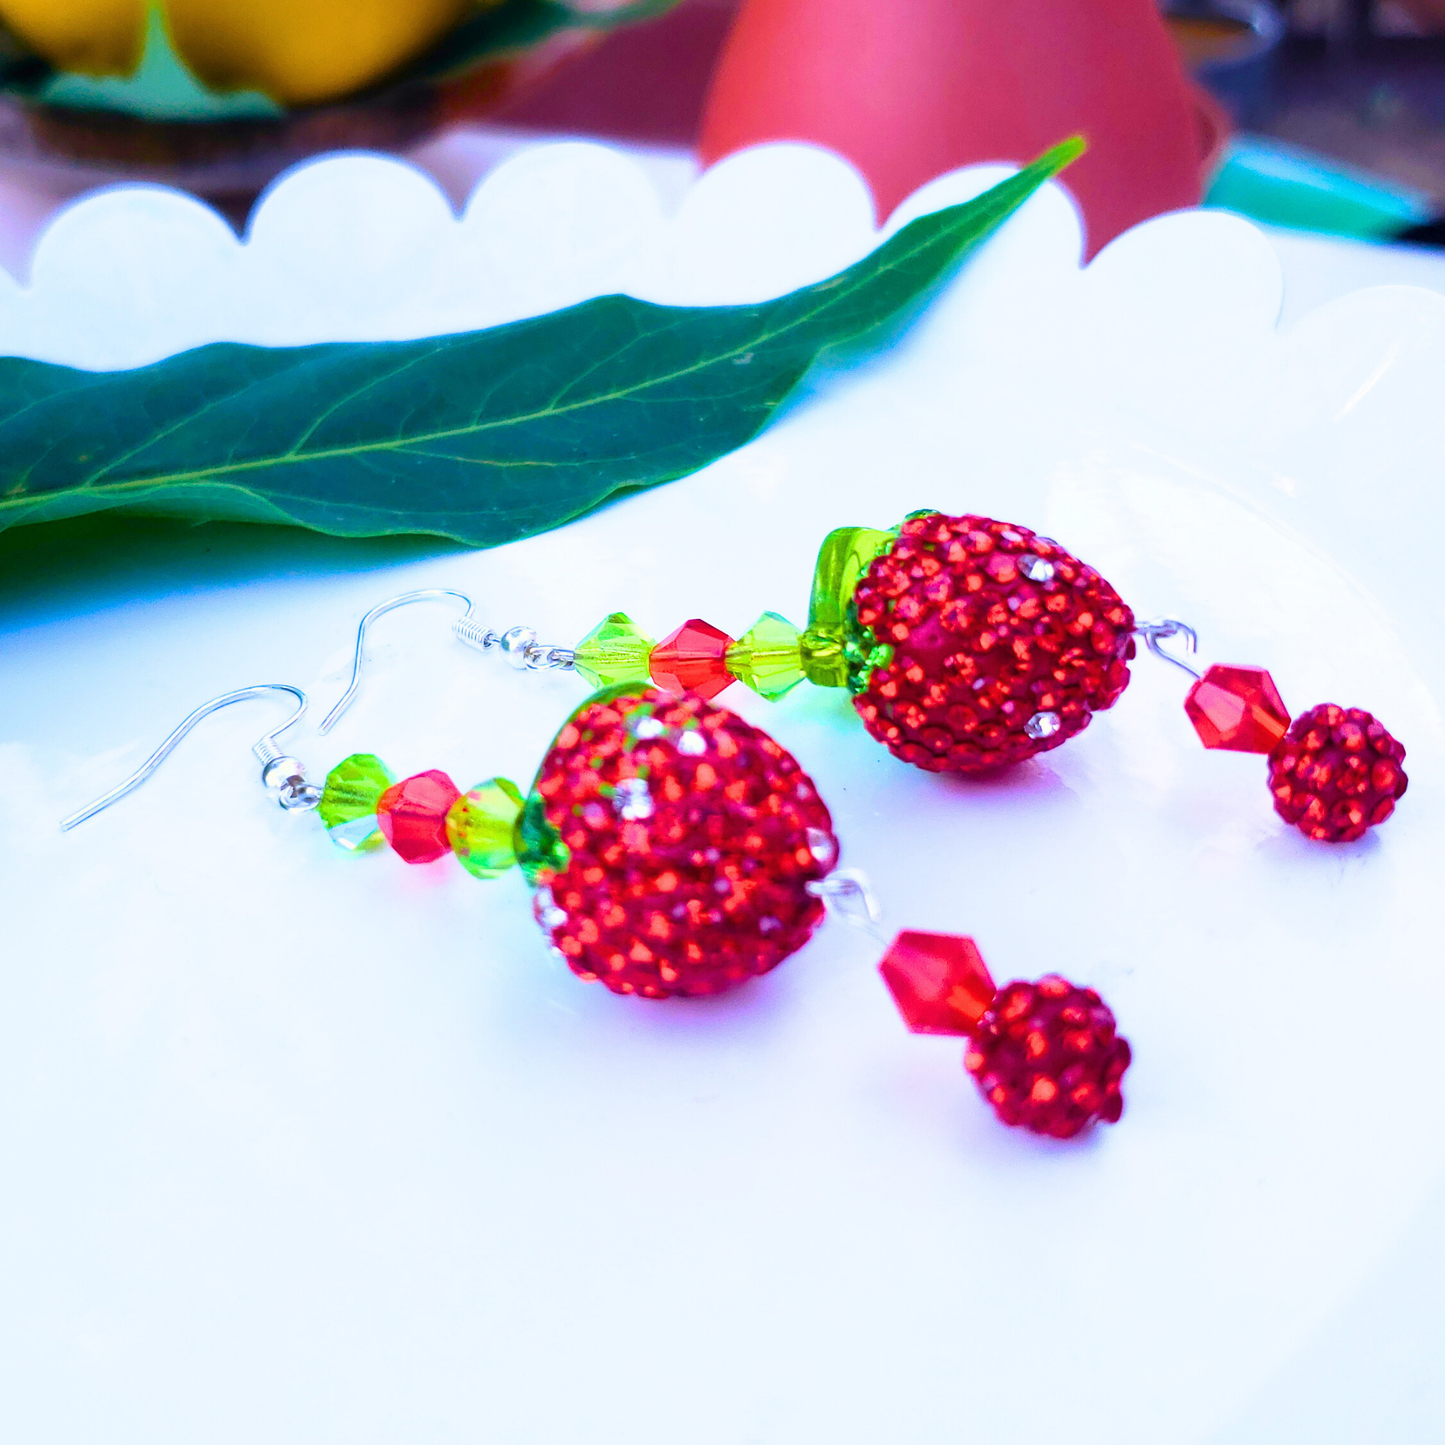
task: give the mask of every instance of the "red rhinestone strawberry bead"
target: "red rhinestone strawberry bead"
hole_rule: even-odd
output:
[[[870,733],[900,759],[930,771],[971,773],[1011,764],[1060,745],[1087,725],[1093,712],[1112,706],[1129,682],[1128,662],[1134,655],[1134,614],[1105,580],[1063,548],[1023,527],[972,515],[953,517],[933,513],[906,520],[894,545],[870,564],[853,593],[846,644],[855,706]]]
[[[1078,987],[1058,975],[1048,975],[1033,983],[1014,981],[1000,989],[976,1026],[965,1056],[965,1066],[1000,1121],[1059,1139],[1073,1137],[1093,1121],[1118,1122],[1124,1108],[1120,1082],[1132,1059],[1128,1042],[1117,1034],[1115,1016],[1093,989]]]
[[[839,851],[828,810],[796,760],[767,734],[694,694],[676,698],[634,685],[591,700],[561,730],[541,769],[520,825],[522,863],[539,889],[535,908],[539,921],[572,970],[584,980],[600,979],[611,991],[653,998],[716,994],[772,969],[805,943],[823,916],[823,904],[806,889],[834,867]]]
[[[1390,816],[1409,783],[1402,766],[1406,750],[1375,717],[1361,709],[1322,704],[1298,716],[1269,756],[1269,785],[1277,813],[1313,840],[1331,842],[1353,841]]]

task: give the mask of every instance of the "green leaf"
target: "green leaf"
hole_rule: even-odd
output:
[[[917,219],[847,271],[774,300],[735,307],[678,308],[612,295],[528,320],[477,332],[402,342],[331,344],[281,350],[219,343],[130,372],[90,373],[22,358],[0,358],[0,529],[110,509],[184,517],[290,523],[345,537],[428,532],[483,547],[537,533],[582,514],[621,490],[652,486],[690,473],[753,438],[822,352],[853,342],[926,298],[958,261],[1083,149],[1071,140],[976,199]]]

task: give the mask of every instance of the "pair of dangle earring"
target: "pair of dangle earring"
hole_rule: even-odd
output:
[[[623,613],[612,613],[573,649],[544,646],[524,627],[499,634],[481,626],[463,594],[437,589],[392,599],[362,619],[351,686],[321,727],[325,733],[357,692],[368,624],[397,605],[444,596],[467,602],[456,636],[483,651],[498,647],[516,667],[574,669],[600,691],[562,726],[527,793],[498,777],[463,793],[439,769],[398,781],[373,754],[352,755],[316,786],[276,741],[305,708],[304,693],[278,683],[302,704],[291,720],[256,744],[263,782],[289,811],[317,811],[337,844],[358,854],[386,845],[410,863],[454,855],[473,876],[492,879],[518,865],[534,887],[534,912],[551,945],[577,976],[645,999],[717,993],[772,969],[808,940],[827,908],[872,930],[877,910],[861,877],[837,866],[839,847],[826,806],[800,765],[768,735],[710,701],[735,678],[773,699],[804,681],[849,689],[862,724],[898,758],[932,772],[987,773],[1061,745],[1122,696],[1138,639],[1193,677],[1184,708],[1204,746],[1267,754],[1271,798],[1279,815],[1317,842],[1351,841],[1389,817],[1407,785],[1403,747],[1371,713],[1325,703],[1291,719],[1269,674],[1261,668],[1213,665],[1201,675],[1162,647],[1175,637],[1196,648],[1193,630],[1176,621],[1140,622],[1106,580],[1055,542],[1014,524],[926,511],[892,529],[842,528],[828,535],[817,559],[806,631],[769,611],[739,640],[695,618],[655,644]],[[968,1037],[965,1064],[1002,1121],[1063,1138],[1120,1115],[1129,1048],[1099,995],[1056,976],[996,988],[971,939],[905,931],[890,944],[879,968],[911,1029]],[[265,686],[225,695],[193,713],[131,779],[65,824],[73,827],[141,784],[195,724],[218,707],[265,693]]]
[[[337,764],[319,787],[276,740],[305,712],[305,693],[282,683],[242,689],[195,710],[129,780],[61,825],[73,828],[142,784],[198,721],[223,706],[281,689],[300,703],[290,720],[255,744],[265,786],[289,812],[316,811],[335,842],[352,854],[389,848],[411,864],[453,854],[469,873],[487,880],[519,866],[534,889],[534,915],[553,949],[577,976],[623,994],[653,999],[716,994],[771,970],[804,945],[829,910],[876,935],[877,905],[862,875],[837,867],[840,850],[829,810],[799,763],[767,733],[701,696],[624,683],[595,693],[563,723],[526,794],[508,779],[492,778],[463,794],[440,769],[398,781],[373,754],[356,754]],[[967,1038],[964,1065],[1001,1121],[1054,1137],[1073,1137],[1095,1121],[1118,1121],[1130,1051],[1100,995],[1055,975],[996,986],[971,938],[904,931],[889,944],[879,969],[909,1028]],[[576,667],[570,649],[540,647],[524,628],[499,635],[476,624],[470,606],[454,631],[472,646],[501,649],[519,668]],[[360,626],[351,688],[321,726],[327,731],[357,692],[367,626],[386,611],[410,601],[462,594],[430,590],[394,599],[371,612]]]

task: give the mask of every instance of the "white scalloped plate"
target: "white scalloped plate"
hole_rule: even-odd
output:
[[[1427,1440],[1441,1419],[1438,1245],[1445,1146],[1438,1120],[1442,628],[1437,584],[1445,299],[1400,287],[1353,294],[1279,335],[1279,263],[1243,221],[1191,212],[1138,227],[1082,271],[1070,202],[1050,187],[1007,226],[891,354],[830,378],[755,443],[697,475],[534,540],[475,555],[428,543],[352,544],[248,528],[132,528],[133,564],[80,539],[83,562],[5,601],[0,1058],[0,1260],[7,1438],[31,1442],[485,1441],[574,1445],[1185,1442]],[[1409,746],[1410,791],[1390,824],[1356,846],[1311,847],[1271,814],[1260,759],[1202,751],[1180,710],[1180,675],[1145,658],[1125,699],[1068,747],[991,784],[937,780],[893,762],[861,732],[843,696],[802,688],[774,708],[735,688],[724,698],[796,751],[834,810],[847,861],[871,872],[894,924],[972,932],[1000,977],[1059,969],[1104,988],[1136,1050],[1122,1125],[1060,1148],[997,1127],[962,1074],[957,1043],[908,1036],[872,971],[876,949],[835,926],[769,978],[714,1003],[648,1006],[581,985],[546,960],[518,878],[481,887],[454,868],[340,857],[310,819],[282,816],[257,789],[246,747],[270,715],[257,706],[213,718],[142,792],[68,837],[52,821],[115,781],[199,700],[268,677],[303,683],[325,704],[341,690],[354,620],[381,597],[426,584],[473,591],[488,619],[568,643],[616,607],[659,634],[693,614],[738,632],[766,607],[801,616],[820,534],[849,520],[884,524],[923,504],[1011,517],[1058,537],[1100,568],[1140,612],[1191,619],[1211,660],[1267,664],[1294,708],[1329,699],[1371,707]],[[0,340],[11,349],[94,366],[128,365],[219,336],[276,343],[482,325],[622,285],[663,300],[739,300],[828,273],[874,243],[863,190],[840,162],[797,146],[765,149],[717,167],[667,216],[634,163],[593,146],[528,151],[489,178],[458,222],[427,180],[397,163],[350,157],[303,169],[274,190],[243,247],[205,210],[164,192],[115,191],[67,211],[40,244],[32,289],[0,292]],[[318,774],[347,751],[376,750],[401,772],[442,765],[464,786],[497,771],[525,780],[580,685],[566,676],[519,677],[451,643],[441,609],[409,608],[379,626],[364,696],[330,740],[299,728],[294,745]],[[937,181],[906,212],[978,191],[996,171]]]

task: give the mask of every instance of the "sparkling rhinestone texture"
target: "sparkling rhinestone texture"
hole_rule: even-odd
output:
[[[541,768],[528,806],[533,834],[551,831],[557,842],[548,852],[539,841],[530,858],[531,878],[551,890],[544,929],[578,977],[601,980],[612,991],[652,998],[719,993],[773,968],[805,943],[824,911],[805,885],[826,875],[838,851],[828,810],[796,761],[767,734],[693,693],[677,699],[654,690],[622,689],[588,702],[562,729]],[[540,865],[544,852],[557,866]]]
[[[1212,665],[1190,689],[1183,705],[1205,748],[1262,753],[1270,753],[1289,728],[1290,717],[1270,674],[1262,668]]]
[[[408,863],[421,864],[436,860],[452,850],[447,825],[449,812],[461,795],[452,780],[441,770],[432,770],[408,778],[387,789],[378,801],[377,812],[381,831],[396,853]]]
[[[1055,974],[1032,983],[1015,981],[1004,986],[979,1021],[965,1054],[965,1067],[1001,1122],[1060,1139],[1073,1137],[1094,1121],[1117,1122],[1124,1108],[1120,1081],[1132,1058],[1128,1042],[1117,1033],[1115,1017],[1094,990],[1077,987]]]
[[[1086,727],[1093,713],[1112,706],[1129,682],[1128,662],[1134,655],[1134,614],[1100,575],[1056,544],[1024,528],[974,515],[951,517],[931,512],[908,519],[890,549],[872,561],[856,587],[848,614],[846,649],[855,707],[870,733],[900,759],[934,772],[976,772],[1011,764],[1060,745]]]
[[[1409,783],[1402,766],[1406,750],[1375,717],[1361,709],[1322,704],[1298,716],[1269,756],[1269,785],[1276,812],[1314,841],[1351,842],[1390,816]]]
[[[995,997],[996,987],[973,938],[955,935],[905,931],[897,935],[878,967],[908,1028],[915,1033],[970,1036]]]

